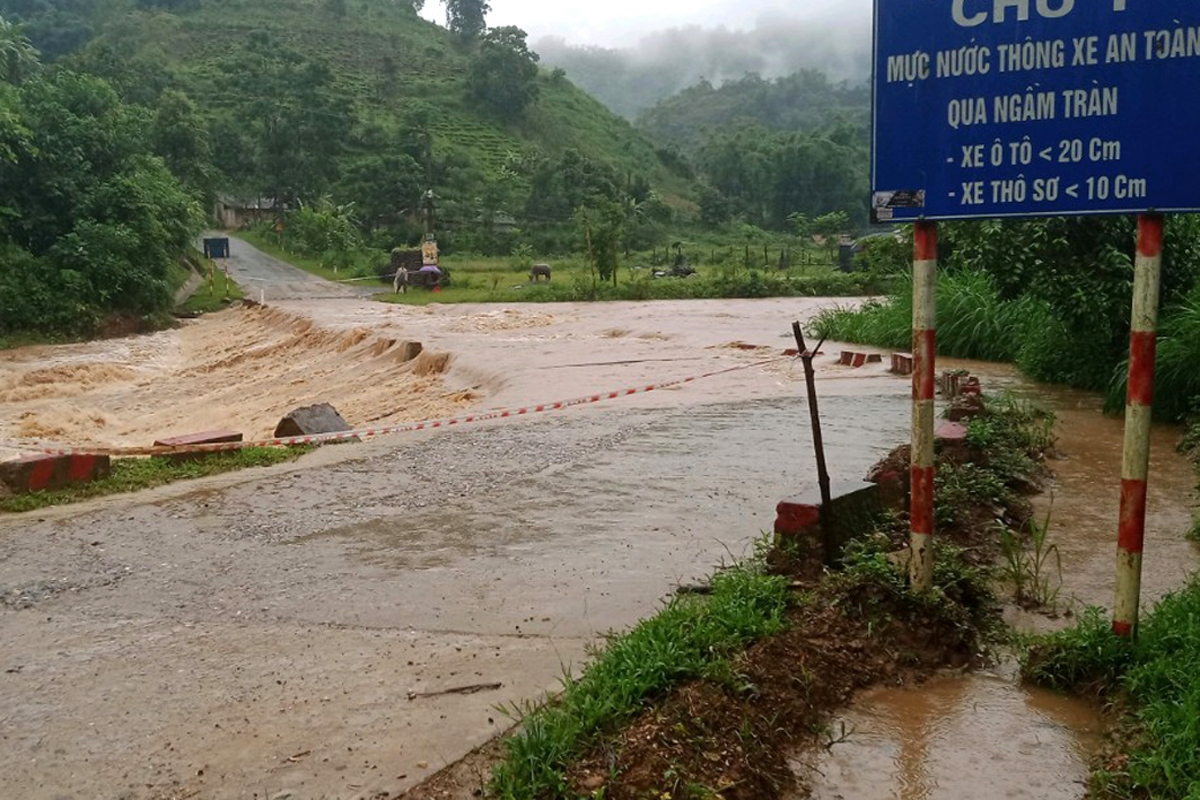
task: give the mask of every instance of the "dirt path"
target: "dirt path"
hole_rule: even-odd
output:
[[[505,424],[327,448],[295,463],[0,521],[0,778],[14,797],[340,797],[396,795],[508,725],[495,706],[537,697],[603,632],[648,615],[672,588],[744,553],[771,523],[775,501],[812,480],[799,370],[781,362],[672,390]],[[422,417],[441,411],[550,400],[751,362],[788,345],[788,325],[821,305],[813,300],[402,309],[353,299],[269,303],[266,309],[233,309],[155,336],[7,353],[0,360],[0,424],[6,437],[58,413],[65,423],[37,435],[81,443],[143,443],[151,436],[231,422],[256,435],[272,427],[282,407],[328,398],[358,424],[379,411],[400,408],[389,419]],[[875,368],[837,368],[833,349],[819,360],[834,476],[855,479],[908,426],[907,383]],[[451,359],[421,376],[395,360],[397,346],[413,339]]]

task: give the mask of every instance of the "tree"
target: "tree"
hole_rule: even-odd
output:
[[[469,97],[504,119],[511,120],[518,118],[538,97],[538,56],[527,48],[525,31],[512,25],[490,30],[483,38],[480,47],[469,68],[467,83]]]
[[[155,153],[162,157],[170,170],[184,185],[206,201],[211,199],[213,182],[212,151],[207,125],[194,104],[183,92],[169,88],[160,95],[154,109],[154,117],[150,131],[150,138]]]
[[[17,84],[30,77],[37,71],[40,65],[38,53],[24,33],[23,28],[0,17],[0,81]]]
[[[114,88],[99,78],[59,70],[25,81],[15,98],[12,88],[0,83],[0,330],[41,330],[87,334],[104,313],[147,314],[165,311],[171,302],[169,270],[189,249],[203,219],[199,208],[158,156],[150,154],[148,111],[122,104]]]
[[[13,87],[0,82],[0,163],[16,161],[18,152],[27,147],[30,133],[23,123],[17,90]],[[0,221],[5,213],[4,208],[0,206]]]
[[[338,185],[337,196],[349,202],[353,200],[365,225],[372,228],[384,223],[397,219],[402,211],[416,207],[423,183],[423,170],[413,158],[404,152],[365,157],[349,165]]]
[[[593,206],[581,206],[576,213],[576,219],[581,231],[586,254],[590,265],[595,268],[601,281],[611,280],[616,284],[618,257],[624,233],[625,214],[621,205],[608,201],[599,201]]]
[[[231,168],[248,163],[254,166],[248,183],[255,193],[289,203],[321,197],[338,177],[338,159],[354,122],[350,99],[333,88],[333,72],[323,63],[274,42],[267,33],[254,33],[246,50],[234,54],[224,68],[223,90],[242,99],[241,122],[249,154],[222,145],[218,148],[219,164],[233,182],[246,178]]]
[[[812,232],[822,236],[831,237],[847,232],[850,227],[850,220],[848,215],[841,211],[834,211],[822,215],[813,220],[810,226]]]
[[[491,9],[487,0],[445,0],[445,4],[447,16],[447,27],[465,41],[473,41],[479,38],[486,29],[486,15]]]

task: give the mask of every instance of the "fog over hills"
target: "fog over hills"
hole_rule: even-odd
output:
[[[546,35],[533,42],[545,65],[562,68],[575,83],[625,117],[633,118],[656,102],[704,79],[715,85],[754,72],[767,79],[789,75],[803,69],[820,69],[834,82],[865,83],[870,71],[871,26],[869,14],[852,14],[833,10],[802,15],[776,10],[761,12],[752,28],[738,29],[692,25],[663,29],[642,35],[628,46],[573,45],[562,37]]]

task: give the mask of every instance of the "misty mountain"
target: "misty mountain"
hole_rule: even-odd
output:
[[[866,84],[833,83],[818,70],[804,70],[788,76],[768,81],[753,73],[716,87],[703,81],[657,103],[639,116],[636,126],[657,142],[675,146],[687,154],[693,154],[716,134],[753,126],[772,132],[828,133],[840,129],[840,135],[865,147],[869,144],[869,116],[870,90]]]
[[[756,27],[746,30],[689,26],[648,33],[628,48],[573,46],[560,37],[543,37],[533,45],[546,65],[560,68],[576,84],[621,115],[632,118],[662,100],[704,80],[716,86],[752,73],[768,79],[786,76],[808,69],[818,69],[835,82],[862,83],[869,77],[871,38],[869,18],[840,21],[835,18],[803,19],[779,12],[760,15]]]

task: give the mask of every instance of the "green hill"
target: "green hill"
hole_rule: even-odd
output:
[[[534,193],[549,191],[539,176],[554,172],[563,158],[593,162],[611,184],[648,183],[665,200],[690,194],[689,184],[666,169],[648,138],[566,80],[560,71],[539,70],[535,77],[537,100],[522,113],[502,115],[471,98],[470,75],[481,45],[459,41],[451,32],[419,17],[408,3],[391,0],[120,0],[0,0],[0,15],[21,22],[45,59],[110,79],[127,101],[158,109],[167,90],[183,91],[207,131],[211,160],[207,192],[310,201],[325,195],[340,203],[353,202],[364,222],[396,220],[402,210],[415,208],[421,192],[432,185],[448,215],[467,222],[505,211],[524,223]],[[538,197],[532,202],[541,217],[567,218],[573,208]]]
[[[865,223],[869,142],[869,89],[864,85],[832,84],[822,72],[806,70],[770,82],[752,74],[716,87],[704,81],[660,102],[639,117],[637,128],[665,147],[663,152],[690,166],[703,183],[698,199],[701,223],[714,228],[738,220],[768,229],[806,231],[810,222],[841,212],[854,224]]]
[[[866,84],[831,83],[822,72],[806,70],[781,78],[767,81],[756,75],[748,75],[738,80],[726,82],[717,87],[707,82],[701,82],[657,103],[638,117],[637,127],[656,141],[674,145],[686,152],[696,152],[711,135],[751,125],[773,132],[788,133],[826,132],[837,129],[849,129],[864,146],[869,143],[870,90]]]

